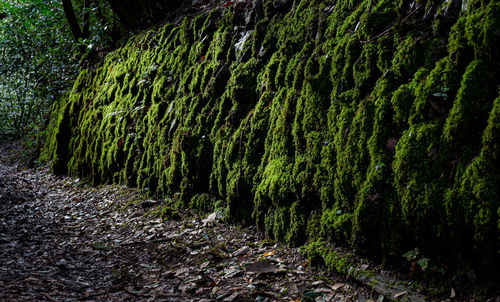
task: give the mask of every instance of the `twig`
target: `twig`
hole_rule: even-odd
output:
[[[52,297],[46,293],[40,292],[40,294],[50,301],[55,302],[60,302],[60,301]]]
[[[365,44],[374,42],[375,41],[382,36],[388,34],[392,29],[392,27],[389,27],[382,32],[368,40],[364,41],[360,41],[361,44]]]
[[[368,40],[364,41],[360,41],[361,44],[371,43],[376,41],[379,38],[384,35],[388,34],[393,28],[391,25],[389,28],[388,26],[385,30],[373,37]],[[398,25],[407,21],[409,17],[413,15],[414,13],[420,9],[421,5],[419,3],[415,8],[415,9],[410,12],[407,16],[400,21],[399,20]]]

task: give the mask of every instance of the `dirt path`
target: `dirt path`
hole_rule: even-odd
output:
[[[203,221],[187,216],[176,221],[166,221],[145,216],[145,209],[156,203],[152,200],[146,200],[133,190],[118,186],[90,187],[73,178],[54,176],[45,169],[26,169],[9,159],[11,146],[1,145],[0,153],[0,301],[301,301],[343,301],[366,300],[369,294],[336,276],[328,276],[309,266],[296,249],[287,249],[270,242],[260,240],[253,229],[240,229],[213,221]],[[141,200],[124,210],[122,206],[135,200]]]

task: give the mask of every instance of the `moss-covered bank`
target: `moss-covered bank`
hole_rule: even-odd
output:
[[[95,70],[82,70],[68,98],[54,112],[56,125],[48,144],[55,171],[85,177],[95,183],[116,182],[141,188],[161,197],[180,192],[180,205],[207,211],[223,205],[228,219],[255,223],[271,237],[293,244],[336,242],[383,261],[402,258],[402,254],[416,247],[434,265],[471,265],[476,268],[498,268],[500,261],[500,162],[500,2],[495,0],[445,1],[340,0],[331,2],[315,0],[256,1],[253,9],[251,4],[239,3],[185,20],[179,25],[169,25],[141,34],[113,53]]]

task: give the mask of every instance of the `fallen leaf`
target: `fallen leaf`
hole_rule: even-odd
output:
[[[239,256],[244,255],[248,253],[250,249],[248,246],[244,246],[242,247],[235,252],[233,256]]]
[[[326,288],[322,287],[324,288],[318,288],[313,291],[313,292],[325,294],[330,294],[334,291],[330,290],[332,289]]]
[[[235,266],[228,268],[224,270],[225,276],[225,277],[230,278],[236,277],[242,273],[242,271],[237,267],[233,267]]]
[[[210,262],[209,261],[205,261],[207,262],[202,263],[199,268],[202,269],[204,269],[209,266]]]
[[[450,298],[455,298],[456,294],[456,293],[454,289],[455,288],[451,288]]]
[[[274,265],[266,262],[260,261],[248,265],[246,268],[246,271],[250,273],[276,273],[278,270]]]
[[[234,293],[227,297],[222,300],[225,302],[231,302],[233,301],[238,297],[239,293],[240,292],[234,292]]]
[[[272,250],[272,251],[264,253],[263,257],[269,257],[274,255],[275,251],[276,250]]]
[[[394,296],[394,299],[396,299],[403,296],[408,294],[408,293],[407,291],[403,291],[403,292],[396,293]]]
[[[178,269],[175,273],[175,276],[178,277],[182,275],[186,275],[189,271],[189,268],[180,268],[182,269]]]
[[[31,283],[40,284],[42,283],[41,280],[34,277],[29,277],[24,280],[27,281]]]

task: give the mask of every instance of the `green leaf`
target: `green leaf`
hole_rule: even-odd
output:
[[[409,251],[404,254],[403,253],[403,257],[407,259],[408,261],[415,260],[417,257],[419,253],[419,251],[417,247],[413,248],[415,249]]]
[[[434,93],[433,96],[441,98],[446,98],[444,99],[448,98],[448,95],[446,93],[436,92],[438,93]]]
[[[425,271],[428,267],[430,259],[428,258],[423,258],[418,260],[417,261],[417,262],[422,269],[423,270]]]

